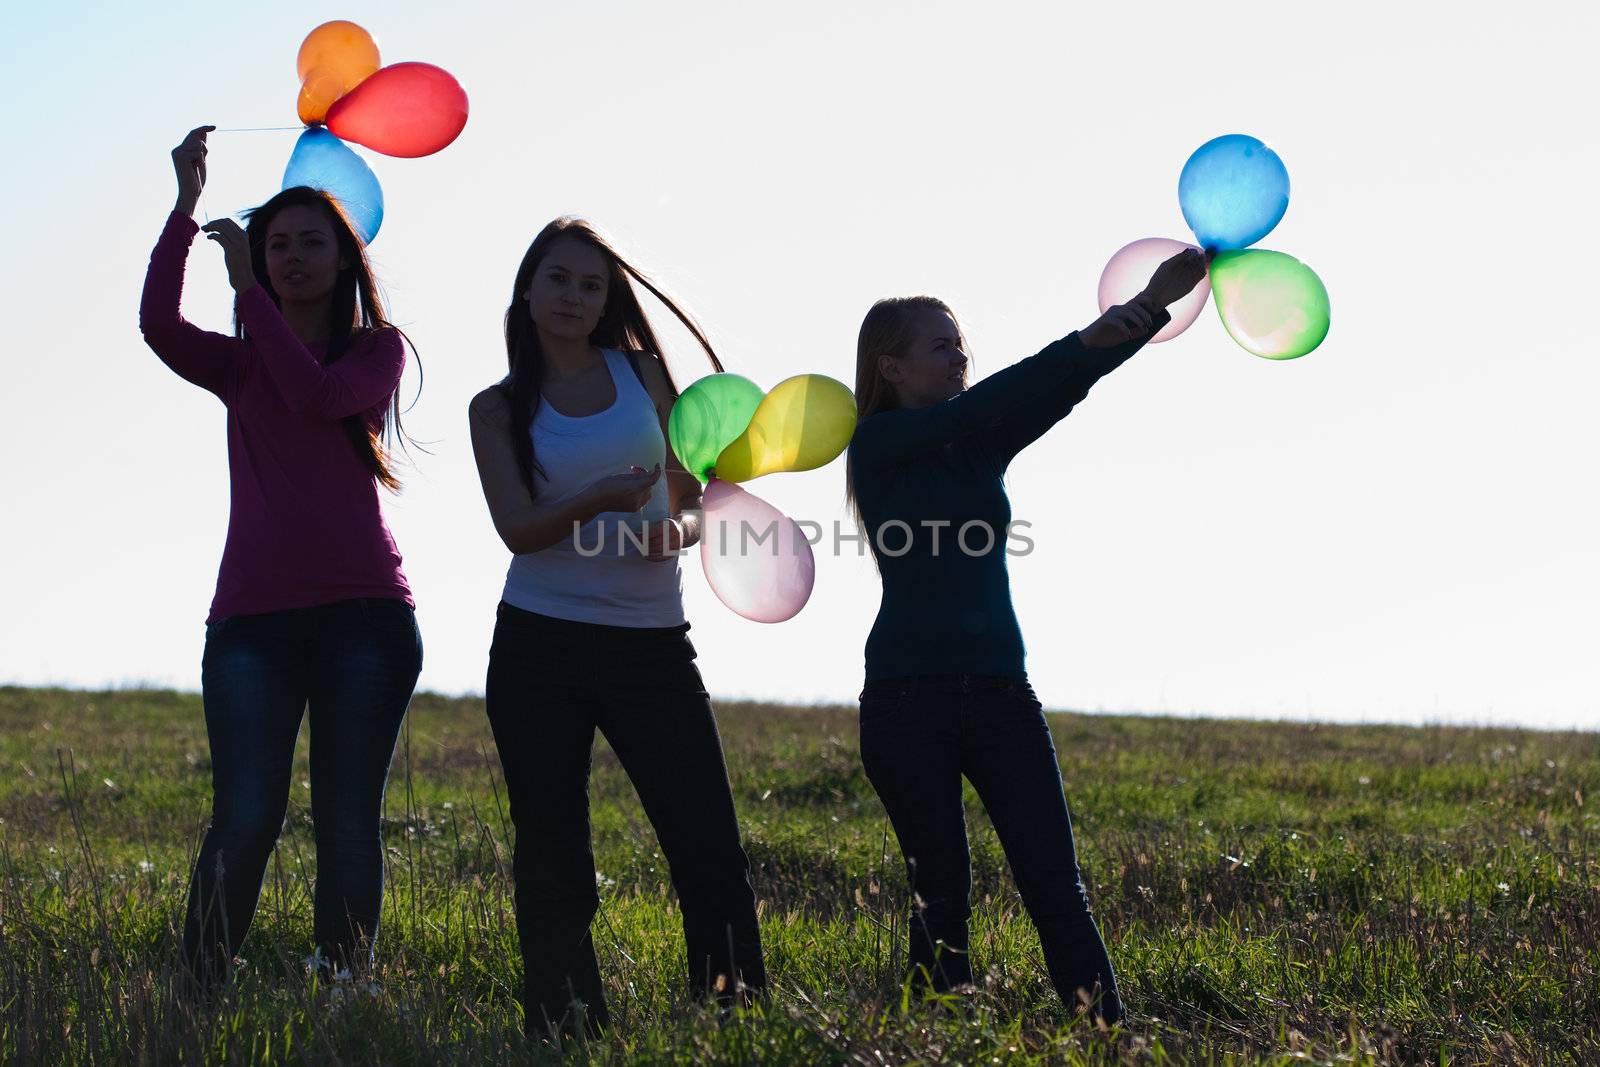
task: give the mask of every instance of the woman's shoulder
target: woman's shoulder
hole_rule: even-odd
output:
[[[670,399],[674,392],[663,361],[658,354],[642,349],[615,349],[614,351],[635,368],[640,380],[652,397],[658,401]]]
[[[851,444],[855,444],[863,436],[862,431],[866,430],[866,436],[870,437],[889,429],[904,416],[905,410],[896,408],[886,408],[858,417]]]
[[[885,462],[900,450],[894,443],[907,428],[906,419],[915,417],[918,412],[897,408],[881,409],[859,418],[847,447],[852,463],[864,471]]]
[[[359,327],[352,331],[350,342],[351,346],[367,352],[390,352],[403,350],[405,341],[404,336],[398,328],[386,325],[378,327]]]
[[[494,420],[505,420],[509,418],[510,406],[506,388],[507,380],[503,379],[484,388],[474,395],[469,402],[469,416]]]

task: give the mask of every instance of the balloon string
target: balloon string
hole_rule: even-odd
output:
[[[263,127],[241,128],[218,128],[211,131],[215,133],[250,132],[275,132],[296,131],[306,127],[300,126],[292,127]],[[203,189],[199,201],[199,205],[206,223],[212,222],[206,203]]]

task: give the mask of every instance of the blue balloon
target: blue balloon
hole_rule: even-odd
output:
[[[375,238],[383,220],[383,193],[375,175],[362,158],[324,127],[309,127],[300,135],[284,173],[283,187],[308,186],[326,191],[340,202],[357,234],[365,245]]]
[[[1269,233],[1286,213],[1289,196],[1289,177],[1279,156],[1258,139],[1247,135],[1229,134],[1206,142],[1188,158],[1179,180],[1179,202],[1186,221],[1203,247],[1214,250],[1233,250],[1249,246]]]

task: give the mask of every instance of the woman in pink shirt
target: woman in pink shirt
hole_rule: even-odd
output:
[[[227,218],[203,227],[222,246],[235,298],[235,337],[200,330],[180,317],[184,259],[198,228],[191,217],[205,179],[206,136],[212,126],[193,130],[172,153],[178,181],[178,200],[152,255],[140,309],[140,328],[149,346],[178,376],[215,394],[226,407],[232,509],[216,590],[206,622],[202,686],[214,790],[212,816],[190,884],[182,951],[183,968],[199,992],[226,978],[255,912],[266,864],[284,822],[296,736],[308,705],[311,719],[311,798],[317,855],[314,913],[317,965],[338,976],[369,964],[380,911],[383,871],[378,819],[396,737],[420,671],[423,650],[401,558],[381,514],[377,486],[399,490],[385,442],[400,427],[395,395],[405,361],[405,340],[387,321],[362,247],[337,203],[319,190],[287,188],[250,213],[246,230]]]

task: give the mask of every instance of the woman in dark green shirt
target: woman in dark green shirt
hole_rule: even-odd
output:
[[[906,861],[914,905],[909,927],[912,979],[942,991],[972,982],[968,948],[970,873],[960,778],[968,777],[987,809],[1040,936],[1051,980],[1069,1008],[1082,1005],[1109,1024],[1124,1017],[1113,971],[1081,883],[1057,758],[1043,712],[1024,671],[1024,647],[1010,597],[1006,561],[1011,509],[1002,478],[1011,458],[1071,411],[1096,381],[1128,359],[1170,319],[1165,308],[1193,289],[1206,272],[1203,254],[1193,249],[1162,264],[1138,298],[967,389],[965,341],[949,307],[930,296],[879,301],[863,321],[858,343],[856,396],[860,421],[849,449],[847,473],[850,495],[880,570],[884,596],[866,646],[866,684],[861,696],[861,749],[866,772],[888,811]]]

